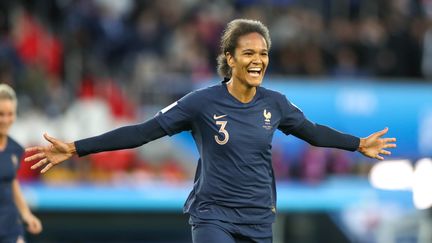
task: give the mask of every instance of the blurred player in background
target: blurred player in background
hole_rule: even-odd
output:
[[[16,176],[19,166],[21,160],[24,155],[24,149],[14,140],[8,136],[9,131],[16,118],[17,102],[16,96],[14,90],[9,86],[5,84],[0,84],[0,242],[5,243],[11,243],[24,242],[24,236],[23,223],[27,225],[27,230],[33,234],[41,233],[42,227],[40,220],[32,214],[22,194],[18,180]]]
[[[44,138],[52,144],[48,146],[38,146],[27,149],[37,153],[28,157],[25,161],[36,161],[32,168],[42,168],[42,173],[77,154],[83,156],[92,153],[136,147],[166,135],[171,136],[183,131],[191,131],[200,155],[193,189],[184,205],[184,212],[190,215],[189,221],[192,227],[192,237],[194,243],[272,242],[272,225],[275,219],[276,209],[276,193],[275,182],[271,159],[271,144],[274,132],[278,129],[287,134],[291,134],[315,146],[337,148],[352,151],[358,151],[366,156],[382,160],[383,156],[391,153],[384,149],[396,147],[394,138],[381,138],[387,132],[387,128],[364,138],[360,138],[339,132],[329,127],[313,123],[307,119],[301,110],[293,105],[283,94],[260,87],[269,61],[269,52],[271,44],[268,29],[259,21],[239,19],[229,23],[221,39],[221,52],[218,58],[218,72],[225,78],[221,83],[189,94],[160,111],[155,117],[141,124],[123,127],[98,136],[67,143],[44,134]]]

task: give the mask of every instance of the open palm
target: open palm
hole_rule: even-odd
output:
[[[395,148],[396,144],[393,143],[396,142],[396,138],[382,138],[382,136],[386,134],[388,132],[388,128],[383,129],[383,130],[376,132],[365,138],[361,138],[360,145],[358,151],[364,155],[368,157],[373,158],[380,160],[381,160],[385,159],[380,155],[389,155],[392,153],[391,152],[385,149],[390,148]]]
[[[43,167],[40,173],[44,173],[54,166],[72,157],[75,153],[75,151],[73,143],[66,143],[57,139],[53,138],[46,134],[44,134],[44,138],[51,144],[47,146],[36,146],[27,148],[25,152],[34,152],[34,154],[25,158],[25,162],[36,161],[36,163],[31,166],[31,169],[35,169]]]

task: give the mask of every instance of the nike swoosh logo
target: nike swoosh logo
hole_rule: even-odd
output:
[[[215,120],[220,119],[225,117],[228,115],[223,115],[217,116],[215,113],[213,117]]]

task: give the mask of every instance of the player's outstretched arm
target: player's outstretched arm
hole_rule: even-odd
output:
[[[42,168],[41,173],[44,173],[54,166],[70,158],[74,155],[83,156],[90,154],[107,151],[111,151],[123,149],[128,149],[137,147],[164,136],[167,135],[166,131],[162,128],[156,118],[153,118],[140,124],[121,127],[110,131],[100,135],[79,140],[69,143],[64,142],[44,134],[45,139],[50,142],[50,146],[37,146],[26,149],[27,152],[34,152],[35,154],[26,158],[25,161],[37,161],[31,168],[33,169]]]
[[[72,157],[76,153],[76,149],[74,143],[67,143],[52,137],[45,133],[43,136],[50,144],[46,146],[36,146],[27,148],[26,152],[36,153],[32,155],[25,158],[25,162],[36,161],[36,163],[31,166],[31,170],[32,169],[42,168],[41,173],[44,173],[54,166],[61,163],[66,160]]]
[[[385,149],[390,148],[395,148],[397,144],[393,143],[396,142],[396,138],[381,138],[388,132],[388,128],[383,129],[383,130],[376,132],[365,138],[361,138],[358,150],[361,153],[365,156],[372,158],[379,159],[377,160],[381,160],[385,159],[380,155],[389,155],[392,153],[389,151]]]

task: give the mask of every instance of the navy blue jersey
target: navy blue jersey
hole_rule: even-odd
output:
[[[276,129],[281,129],[285,134],[289,134],[302,124],[306,119],[301,111],[289,102],[285,96],[277,92],[259,87],[252,101],[248,103],[242,103],[232,96],[227,90],[226,83],[217,85],[193,92],[159,112],[156,118],[168,135],[173,135],[182,131],[191,131],[200,155],[194,186],[185,204],[184,211],[192,215],[194,219],[215,219],[235,223],[257,224],[270,223],[274,222],[276,200],[275,183],[271,161],[271,152],[273,135]]]
[[[24,153],[24,149],[14,140],[12,138],[8,137],[7,145],[5,149],[0,152],[0,236],[15,235],[22,234],[22,226],[18,211],[15,204],[12,189],[12,181],[16,178],[16,174],[18,170],[20,162]]]
[[[166,135],[173,135],[182,131],[191,131],[197,146],[200,156],[198,163],[194,187],[185,204],[184,211],[190,214],[192,223],[214,219],[232,223],[249,224],[268,224],[274,222],[276,199],[275,184],[271,162],[271,144],[274,132],[277,128],[286,134],[291,134],[315,146],[337,148],[351,151],[355,151],[359,146],[360,138],[337,131],[329,127],[314,123],[305,118],[302,112],[288,101],[282,94],[259,87],[253,100],[248,103],[241,103],[229,94],[225,82],[205,89],[193,92],[159,112],[157,116],[143,123],[119,128],[97,136],[75,141],[75,147],[79,156],[100,152],[137,147]]]

